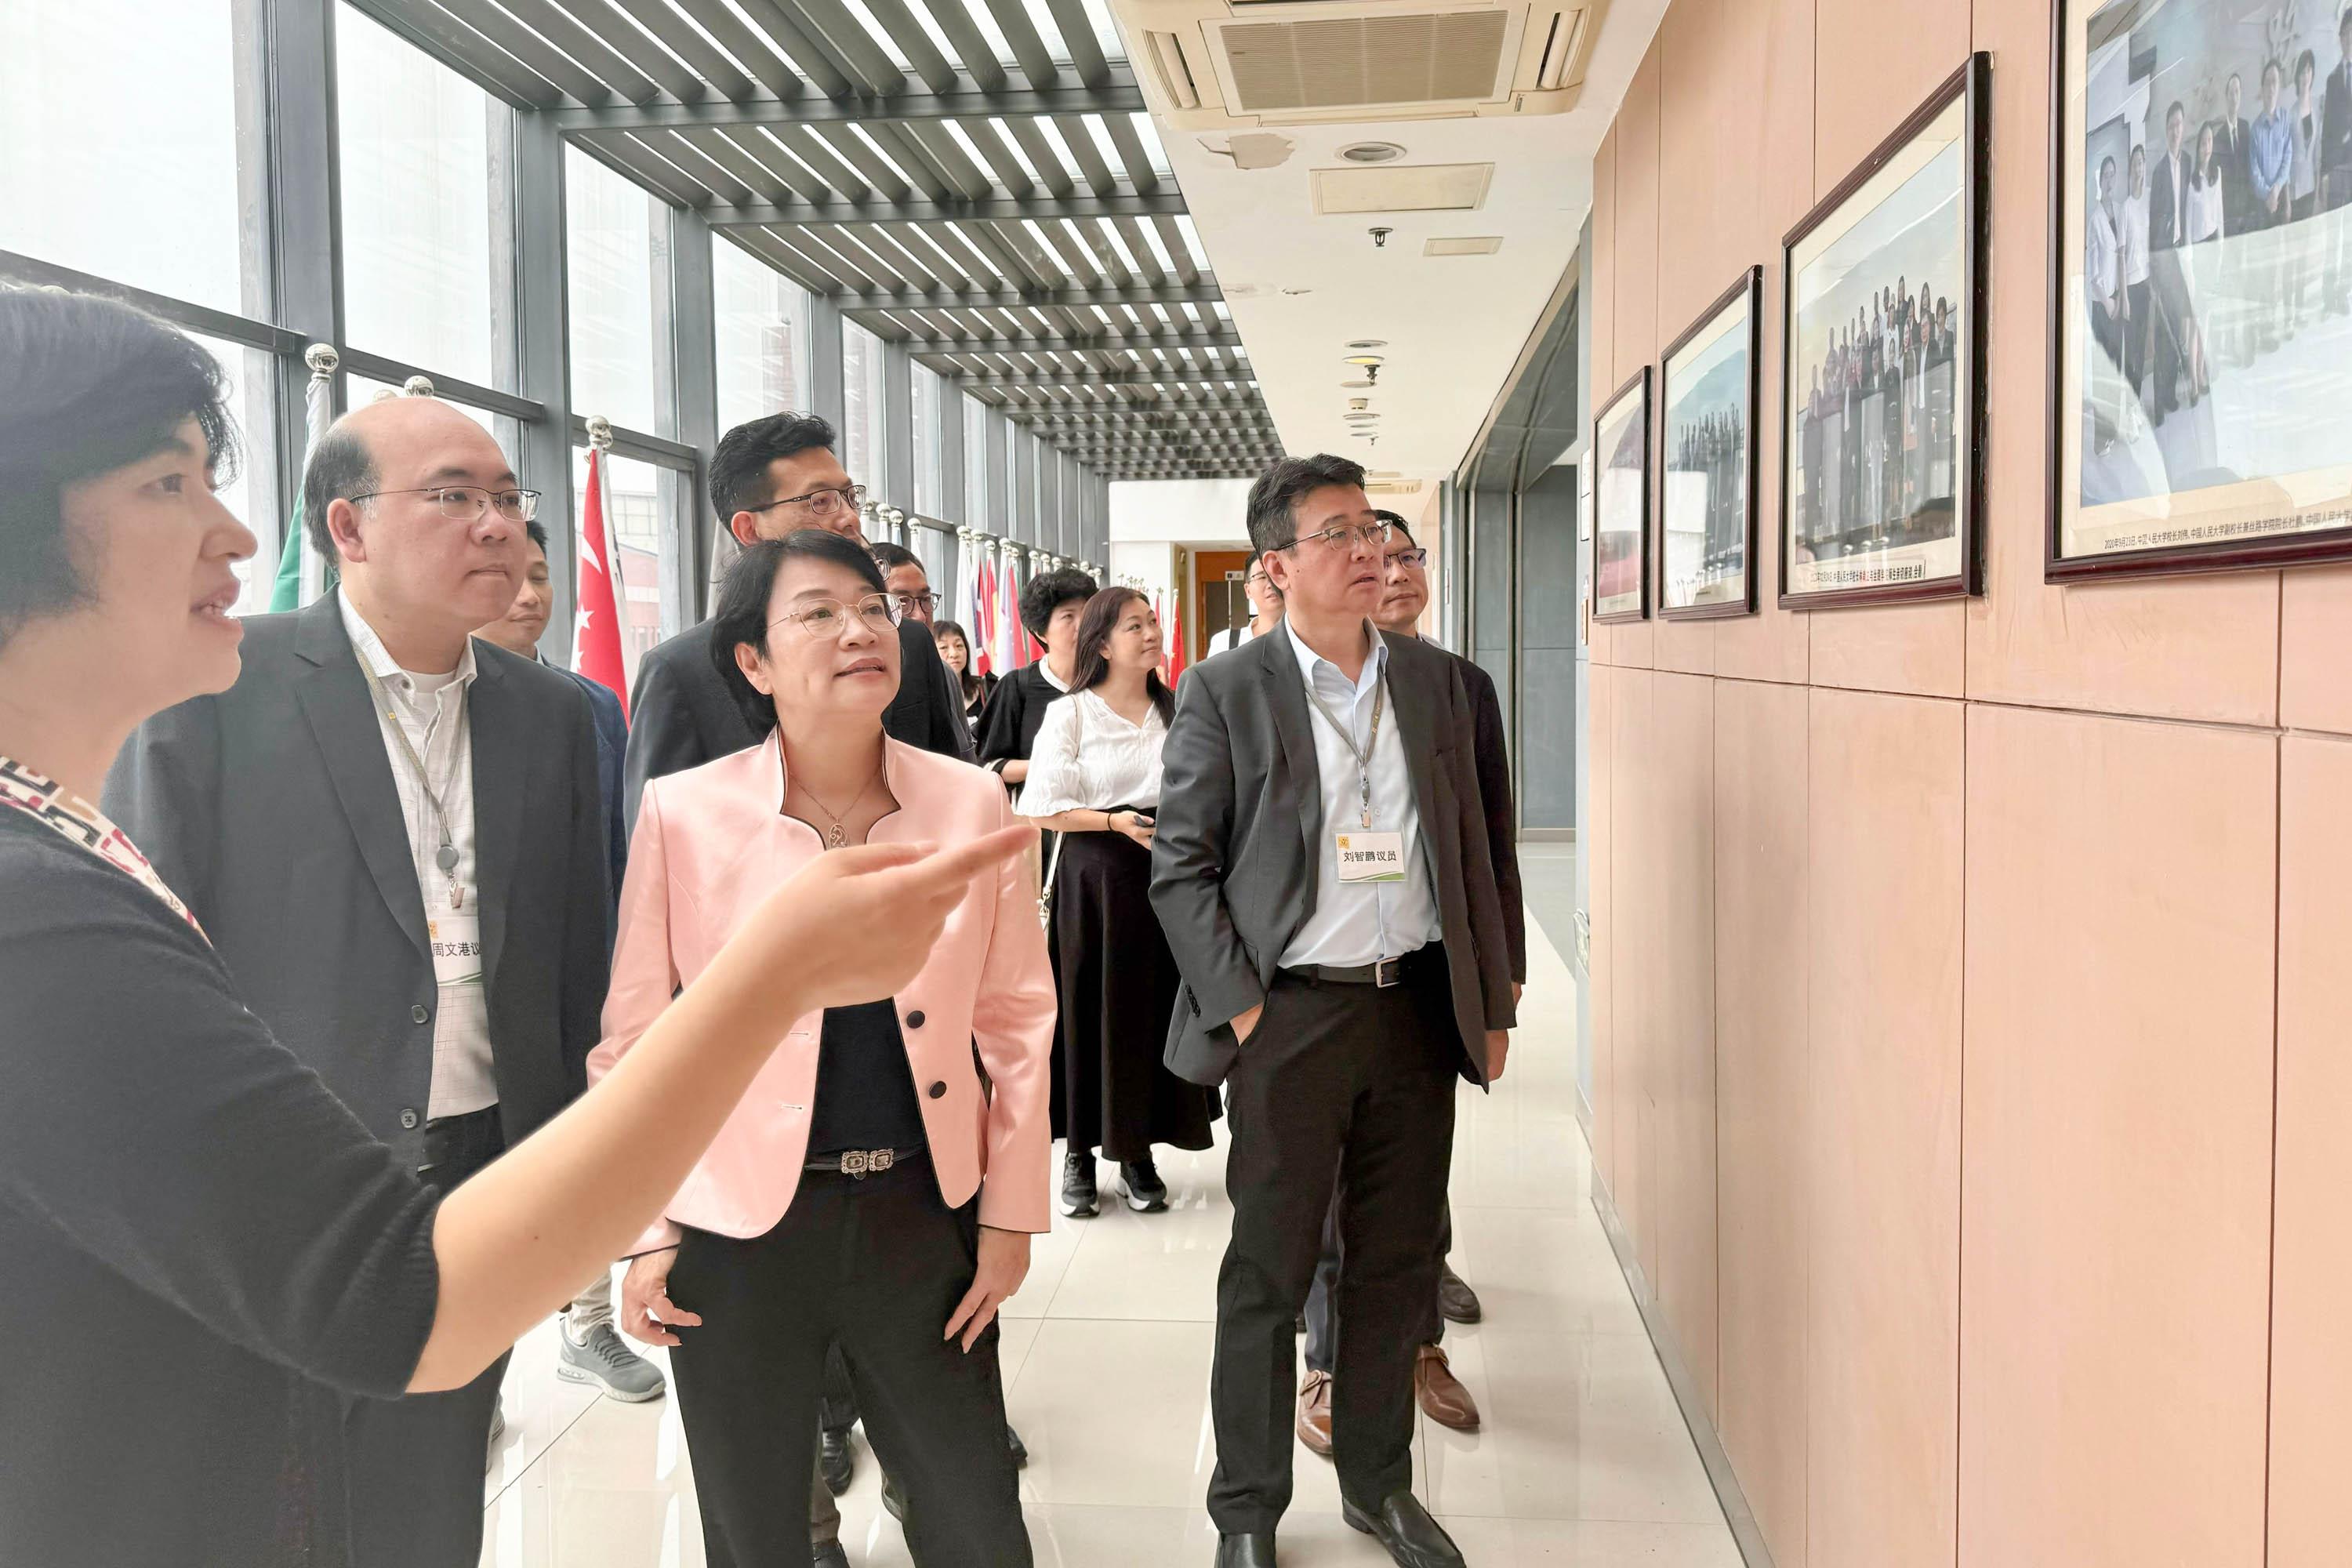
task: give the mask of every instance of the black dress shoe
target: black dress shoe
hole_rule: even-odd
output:
[[[1029,1461],[1029,1453],[1018,1432],[1008,1423],[1005,1429],[1008,1447],[1016,1469],[1025,1468]]]
[[[844,1494],[852,1482],[855,1468],[855,1452],[848,1427],[821,1429],[818,1465],[820,1477],[830,1493],[836,1498]]]
[[[844,1547],[836,1541],[812,1544],[812,1557],[813,1568],[850,1568],[850,1561]]]
[[[1373,1513],[1360,1509],[1342,1497],[1342,1518],[1349,1526],[1374,1537],[1402,1568],[1465,1568],[1465,1561],[1457,1546],[1409,1489],[1401,1489],[1390,1495]]]
[[[1439,1303],[1442,1315],[1446,1321],[1458,1324],[1475,1324],[1481,1321],[1483,1314],[1482,1305],[1475,1290],[1447,1264],[1443,1266],[1439,1289]]]
[[[1123,1162],[1120,1168],[1128,1205],[1133,1212],[1145,1214],[1163,1212],[1168,1206],[1168,1190],[1150,1158],[1137,1162]]]
[[[1071,1151],[1066,1157],[1061,1191],[1062,1212],[1068,1217],[1094,1217],[1097,1212],[1097,1193],[1094,1157],[1090,1152]]]
[[[1276,1560],[1274,1531],[1221,1534],[1216,1559],[1216,1568],[1276,1568]]]

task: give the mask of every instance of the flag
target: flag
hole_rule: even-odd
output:
[[[336,583],[338,575],[331,559],[320,553],[310,537],[299,491],[282,546],[268,609],[273,613],[297,610],[319,598]],[[307,358],[312,371],[305,394],[306,421],[305,463],[333,421],[332,378],[338,360],[332,348],[314,344]]]
[[[1169,613],[1163,624],[1164,645],[1167,668],[1164,679],[1170,687],[1175,686],[1189,664],[1181,616],[1181,597],[1172,588],[1168,595]]]
[[[601,451],[593,447],[589,449],[587,478],[577,544],[577,605],[572,670],[605,686],[618,695],[625,719],[628,701],[610,541],[604,524],[602,488]]]
[[[1002,635],[1003,670],[1007,673],[1021,668],[1033,662],[1028,650],[1029,637],[1019,615],[1022,556],[1017,551],[1007,550],[1003,562],[998,619]]]
[[[973,548],[972,616],[970,626],[973,669],[984,675],[995,672],[997,662],[992,655],[995,642],[996,594],[994,575],[985,557],[983,542],[975,541]]]

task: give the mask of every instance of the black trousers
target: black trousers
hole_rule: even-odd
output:
[[[1340,1194],[1337,1190],[1326,1215],[1318,1257],[1304,1314],[1307,1324],[1304,1351],[1305,1364],[1312,1371],[1334,1373],[1337,1340],[1335,1327],[1336,1301],[1343,1264],[1344,1247],[1339,1229]],[[1413,1341],[1415,1346],[1443,1342],[1444,1324],[1437,1290],[1433,1289],[1423,1319]],[[1441,1277],[1452,1241],[1450,1201],[1443,1204],[1435,1245]]]
[[[1333,1415],[1334,1456],[1343,1495],[1368,1510],[1411,1483],[1416,1338],[1438,1286],[1436,1236],[1451,1157],[1456,1073],[1463,1059],[1441,951],[1433,945],[1408,957],[1404,983],[1387,989],[1279,976],[1227,1083],[1231,1141],[1225,1184],[1234,1209],[1232,1237],[1221,1268],[1212,1398],[1218,1456],[1207,1508],[1222,1533],[1271,1530],[1291,1501],[1296,1352],[1294,1321],[1311,1288],[1324,1217],[1338,1181],[1346,1267],[1339,1279]]]
[[[705,1321],[683,1330],[670,1359],[712,1568],[805,1568],[810,1554],[809,1494],[798,1478],[812,1474],[829,1348],[838,1343],[879,1462],[906,1490],[908,1549],[919,1568],[1030,1568],[1033,1561],[1006,1436],[995,1324],[968,1354],[941,1333],[976,1270],[977,1203],[951,1211],[940,1197],[929,1161],[912,1160],[866,1179],[806,1172],[784,1219],[762,1237],[743,1240],[688,1229],[672,1269],[669,1295]]]
[[[482,1550],[484,1468],[490,1426],[509,1358],[504,1355],[463,1389],[385,1401],[355,1398],[346,1405],[344,1425],[351,1479],[351,1514],[355,1568],[478,1568]],[[446,1194],[492,1162],[506,1148],[497,1109],[429,1121],[424,1129],[425,1161],[417,1173],[425,1185]]]

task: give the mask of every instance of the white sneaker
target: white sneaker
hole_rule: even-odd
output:
[[[574,1343],[567,1326],[559,1331],[560,1353],[557,1375],[563,1380],[597,1386],[609,1396],[626,1403],[642,1403],[659,1398],[666,1393],[666,1380],[657,1366],[628,1349],[611,1322],[598,1324],[589,1331],[584,1343]]]

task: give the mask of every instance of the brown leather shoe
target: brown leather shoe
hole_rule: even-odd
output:
[[[1323,1458],[1330,1458],[1333,1451],[1331,1430],[1331,1379],[1328,1373],[1309,1370],[1300,1388],[1295,1427],[1298,1438],[1311,1452]]]
[[[1481,1415],[1470,1391],[1451,1373],[1449,1360],[1441,1346],[1426,1343],[1420,1348],[1414,1373],[1415,1392],[1420,1407],[1430,1418],[1449,1428],[1468,1432],[1479,1430]]]

